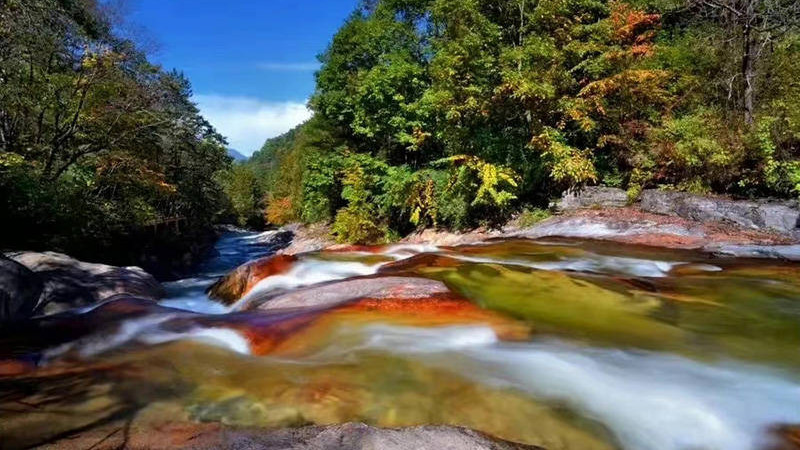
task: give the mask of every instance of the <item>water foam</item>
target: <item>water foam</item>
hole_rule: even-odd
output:
[[[44,361],[50,361],[58,357],[73,351],[81,358],[87,358],[111,351],[132,343],[139,343],[152,345],[182,340],[189,340],[201,342],[230,350],[237,353],[250,354],[250,346],[246,338],[234,330],[226,328],[215,328],[193,327],[187,330],[175,331],[164,329],[160,326],[178,316],[175,314],[161,314],[122,321],[113,331],[98,333],[46,350],[43,355]]]
[[[346,279],[351,277],[371,275],[377,272],[381,264],[370,265],[358,262],[346,262],[305,259],[294,264],[290,270],[283,274],[272,275],[261,280],[241,299],[234,305],[233,310],[238,309],[245,305],[255,296],[260,296],[273,291],[290,290],[326,282]]]
[[[555,341],[518,344],[498,343],[489,327],[458,327],[426,328],[373,326],[364,328],[366,335],[362,348],[412,356],[432,365],[449,370],[476,381],[501,388],[513,388],[553,404],[565,406],[589,419],[599,422],[608,428],[624,448],[632,450],[688,450],[693,449],[750,450],[764,447],[767,428],[777,424],[800,422],[800,384],[780,374],[740,363],[707,364],[667,354],[581,347]]]
[[[453,253],[447,255],[460,260],[470,262],[520,266],[549,271],[564,271],[587,272],[613,275],[618,274],[643,277],[666,277],[674,267],[686,264],[681,262],[664,261],[590,254],[583,255],[579,258],[565,258],[555,261],[531,261],[509,258],[499,258],[466,256]]]

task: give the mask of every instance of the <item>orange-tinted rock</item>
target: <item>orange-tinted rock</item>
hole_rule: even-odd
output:
[[[381,320],[414,326],[440,326],[474,324],[484,324],[493,328],[498,337],[504,340],[524,340],[530,336],[530,327],[524,323],[489,310],[483,309],[464,299],[452,295],[444,294],[421,299],[396,298],[382,299],[365,299],[345,305],[332,312],[333,315],[346,316],[347,320],[367,319],[371,321]]]
[[[35,366],[33,364],[17,360],[0,360],[0,377],[7,376],[14,376],[23,374],[30,371],[35,370]]]
[[[776,427],[771,430],[776,439],[775,445],[769,450],[800,450],[800,425],[784,425]]]
[[[257,298],[252,299],[252,304],[248,307],[266,311],[283,309],[306,308],[327,308],[339,305],[352,300],[367,298],[379,299],[396,298],[426,298],[439,294],[444,294],[449,292],[448,288],[441,282],[423,278],[389,276],[385,277],[370,277],[350,279],[301,289],[277,296],[261,300]]]
[[[210,316],[187,319],[191,325],[200,325],[206,327],[228,328],[236,331],[248,340],[252,354],[263,355],[272,353],[274,349],[306,327],[322,314],[325,310],[308,310],[306,311],[293,311],[273,313],[266,313],[253,311],[217,316]]]
[[[227,305],[234,303],[241,298],[255,286],[259,281],[270,276],[284,273],[288,271],[296,260],[295,256],[282,254],[259,259],[240,266],[217,282],[209,288],[208,295],[212,298],[216,299]]]

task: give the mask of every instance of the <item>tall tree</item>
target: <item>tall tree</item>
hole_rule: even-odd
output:
[[[690,6],[706,17],[723,24],[727,29],[730,38],[739,45],[741,66],[740,72],[731,78],[740,77],[742,88],[741,106],[745,123],[749,125],[753,125],[758,92],[756,77],[762,57],[769,51],[771,45],[786,34],[797,29],[800,25],[800,1],[794,0],[690,0]]]

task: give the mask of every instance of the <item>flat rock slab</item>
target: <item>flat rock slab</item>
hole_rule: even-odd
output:
[[[562,237],[607,240],[625,243],[671,248],[695,249],[719,253],[725,253],[719,249],[740,246],[757,246],[762,254],[767,254],[769,248],[788,247],[781,252],[787,254],[781,257],[788,260],[788,254],[795,241],[791,236],[763,230],[744,230],[738,227],[721,223],[704,223],[677,217],[644,212],[634,208],[609,208],[597,210],[585,210],[575,211],[548,219],[532,227],[509,231],[507,237],[537,238],[552,237]]]
[[[295,308],[326,308],[336,306],[351,300],[367,298],[372,299],[405,299],[426,298],[450,292],[443,282],[421,278],[388,276],[382,277],[358,278],[324,284],[301,289],[265,299],[258,299],[257,295],[250,299],[246,299],[245,309],[271,310]]]
[[[226,449],[249,450],[279,449],[310,450],[543,450],[539,447],[506,441],[467,428],[451,426],[419,426],[403,428],[379,428],[358,423],[322,426],[311,426],[273,430],[253,428],[231,428],[215,424],[189,424],[177,423],[160,426],[154,429],[134,426],[124,432],[109,431],[105,428],[83,432],[41,447],[51,449],[85,448],[102,449],[128,448],[135,449],[186,449],[199,450]]]
[[[800,261],[800,245],[722,245],[718,246],[708,246],[703,249],[707,251],[719,255],[744,258],[759,258],[780,259],[790,261]]]

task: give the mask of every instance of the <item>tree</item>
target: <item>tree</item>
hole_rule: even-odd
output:
[[[708,18],[723,24],[731,41],[739,43],[741,68],[739,73],[731,77],[731,81],[738,76],[743,87],[741,105],[744,121],[748,125],[753,125],[758,92],[756,78],[760,62],[773,43],[791,31],[796,30],[800,25],[800,1],[794,0],[690,0],[689,6]]]

